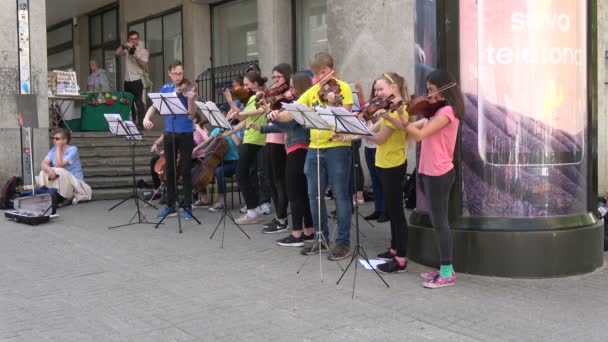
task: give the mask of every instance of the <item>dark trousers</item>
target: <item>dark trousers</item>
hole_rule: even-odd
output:
[[[371,148],[365,147],[365,156],[366,162],[370,175],[372,183],[372,187],[374,194],[374,208],[376,212],[385,212],[381,176],[381,169],[375,166],[375,162],[376,148]]]
[[[239,150],[239,161],[237,165],[236,176],[248,210],[253,210],[259,206],[259,181],[257,172],[250,172],[250,168],[257,166],[257,158],[258,152],[263,148],[259,145],[245,143],[240,145]]]
[[[399,166],[391,168],[381,168],[381,173],[385,207],[387,215],[390,220],[391,236],[391,249],[395,249],[398,257],[406,257],[407,253],[408,225],[404,214],[403,203],[403,189],[401,183],[405,175],[407,162]]]
[[[132,93],[134,96],[134,100],[131,109],[133,122],[139,125],[142,125],[146,110],[142,98],[143,91],[144,87],[141,78],[140,80],[130,81],[124,81],[124,91]]]
[[[430,176],[422,174],[418,174],[419,178],[422,182],[422,188],[428,202],[430,213],[430,219],[435,231],[437,244],[440,260],[440,265],[452,265],[452,236],[448,221],[448,210],[449,194],[455,179],[455,171],[453,169],[443,175],[439,176]]]
[[[160,179],[158,175],[155,171],[155,165],[160,157],[159,155],[152,157],[150,163],[152,180],[154,189],[158,189],[160,187],[161,183]]]
[[[192,162],[191,156],[194,145],[193,133],[174,133],[164,132],[164,150],[166,158],[167,176],[167,204],[170,208],[174,206],[177,198],[177,188],[174,175],[175,156],[173,153],[173,145],[175,141],[175,153],[180,155],[181,173],[183,184],[183,197],[182,206],[188,208],[191,206],[192,198],[192,180],[191,176]]]
[[[313,222],[308,194],[307,179],[304,173],[304,169],[307,153],[307,149],[299,149],[292,152],[286,156],[286,183],[287,195],[291,206],[292,226],[292,230],[297,231],[302,230],[302,228],[309,228],[313,227]]]
[[[253,171],[258,173],[258,177],[259,183],[258,192],[259,204],[270,203],[272,198],[271,189],[271,182],[268,158],[269,160],[269,150],[266,145],[261,147],[260,151],[257,154],[257,162],[256,167]]]
[[[353,155],[352,158],[352,162],[355,164],[353,169],[353,165],[350,166],[351,170],[351,186],[350,184],[351,193],[354,194],[358,191],[363,191],[364,187],[364,176],[362,167],[361,162],[360,153],[359,153],[361,145],[362,144],[360,140],[356,140],[352,142],[351,147]]]
[[[277,218],[284,219],[287,217],[287,212],[288,202],[286,186],[286,160],[287,156],[284,144],[267,143],[266,147],[268,154],[268,166],[270,185],[271,197],[274,204]]]

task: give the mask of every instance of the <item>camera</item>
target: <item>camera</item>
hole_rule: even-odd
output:
[[[123,44],[123,49],[126,49],[130,55],[134,55],[136,48],[135,46],[129,48],[126,44]]]

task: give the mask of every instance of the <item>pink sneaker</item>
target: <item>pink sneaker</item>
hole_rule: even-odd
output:
[[[453,276],[448,278],[444,278],[439,275],[436,276],[436,277],[423,283],[424,288],[431,288],[431,289],[444,287],[449,286],[453,286],[455,283],[455,276]]]
[[[439,270],[432,270],[434,271],[425,272],[420,274],[421,277],[426,280],[431,280],[435,278],[435,277],[439,275]],[[454,277],[455,277],[455,273],[453,270],[452,275]]]

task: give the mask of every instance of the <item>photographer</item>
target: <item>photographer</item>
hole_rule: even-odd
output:
[[[145,109],[142,97],[144,86],[142,78],[148,67],[149,52],[144,48],[138,47],[139,41],[139,33],[136,31],[130,31],[128,34],[128,41],[120,46],[116,51],[116,56],[127,56],[124,81],[124,91],[132,93],[134,97],[132,108],[132,119],[139,127],[143,127],[143,120],[145,113]]]

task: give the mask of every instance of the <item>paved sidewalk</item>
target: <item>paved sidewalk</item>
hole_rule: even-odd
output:
[[[605,268],[588,275],[548,280],[519,280],[483,277],[458,274],[456,286],[437,290],[423,289],[418,273],[429,268],[411,263],[407,273],[384,276],[390,285],[388,290],[372,271],[357,269],[355,298],[351,300],[354,272],[350,270],[340,285],[335,286],[340,273],[337,263],[322,259],[324,281],[320,280],[319,257],[302,257],[298,248],[279,247],[273,242],[284,234],[260,234],[261,226],[243,226],[252,239],[248,241],[234,225],[226,226],[224,248],[220,248],[222,230],[210,241],[209,236],[221,214],[199,209],[194,212],[204,223],[200,226],[192,221],[183,224],[184,234],[177,234],[177,218],[171,218],[157,230],[151,225],[139,225],[111,230],[105,227],[128,222],[133,212],[133,204],[124,205],[109,213],[107,209],[116,202],[92,202],[60,209],[60,217],[49,224],[33,227],[0,220],[0,341],[110,341],[232,341],[608,341],[608,272]],[[388,222],[372,228],[363,223],[364,245],[370,257],[384,250],[389,242]],[[143,211],[151,220],[157,211],[147,208]],[[295,272],[306,261],[299,275]],[[370,210],[367,203],[362,212]]]

